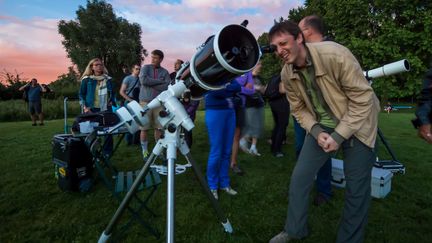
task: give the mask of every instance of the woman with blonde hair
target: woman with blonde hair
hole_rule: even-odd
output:
[[[81,78],[81,84],[79,94],[80,103],[83,109],[83,113],[88,113],[104,111],[112,111],[111,106],[115,104],[115,99],[113,91],[112,78],[107,74],[107,70],[103,64],[102,60],[98,58],[93,58],[88,64]],[[112,154],[113,144],[112,135],[107,136],[104,145],[103,152],[108,158]]]
[[[107,70],[103,64],[102,60],[98,58],[93,58],[88,64],[81,78],[81,84],[79,94],[80,104],[82,105],[84,114],[85,113],[103,111],[110,110],[112,105],[115,104],[115,100],[112,83],[112,78],[107,74]]]

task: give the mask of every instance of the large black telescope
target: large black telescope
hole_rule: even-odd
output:
[[[200,99],[208,90],[216,90],[224,88],[225,84],[237,77],[253,69],[258,62],[260,55],[260,48],[253,34],[242,25],[231,24],[224,27],[215,35],[209,37],[203,45],[199,48],[197,53],[192,58],[190,62],[183,66],[176,78],[178,80],[183,80],[185,84],[190,90],[192,99]]]

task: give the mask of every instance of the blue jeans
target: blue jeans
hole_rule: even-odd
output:
[[[331,158],[329,158],[318,171],[316,179],[316,184],[318,193],[320,193],[328,199],[329,198],[333,195],[331,185],[331,180],[332,167]],[[300,125],[294,117],[293,118],[294,122],[295,142],[296,155],[298,159],[298,157],[303,146],[304,140],[305,140],[306,132]]]
[[[210,145],[210,149],[207,167],[207,181],[211,190],[215,190],[219,188],[225,188],[230,186],[229,174],[230,159],[232,147],[235,128],[235,111],[232,109],[225,109],[217,110],[207,109],[205,115],[205,120],[207,128]]]

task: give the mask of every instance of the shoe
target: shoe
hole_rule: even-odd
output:
[[[261,156],[260,152],[259,154],[256,148],[252,148],[252,146],[249,150],[249,153],[253,155],[260,156]]]
[[[327,197],[323,194],[322,193],[318,193],[318,194],[314,199],[313,204],[316,206],[320,206],[329,202],[330,200],[331,199]]]
[[[281,152],[278,152],[274,153],[274,155],[276,158],[280,158],[284,157],[284,154]]]
[[[220,190],[224,191],[228,194],[232,196],[237,195],[238,193],[238,192],[234,190],[230,187],[225,187],[227,188],[223,188]]]
[[[235,165],[232,167],[232,171],[236,174],[242,176],[240,175],[244,175],[244,171],[240,169],[237,165]]]
[[[33,123],[32,126],[37,126],[37,124],[35,123]]]
[[[216,200],[218,200],[218,191],[216,190],[211,190],[212,193]]]
[[[149,153],[148,150],[142,150],[142,152],[143,160],[146,161],[148,157]]]
[[[40,123],[39,126],[44,126],[44,123]]]
[[[293,238],[289,237],[289,235],[284,231],[281,232],[277,235],[272,238],[269,242],[270,243],[284,243],[289,241]]]
[[[243,138],[241,138],[239,142],[239,146],[242,151],[246,153],[250,153],[249,149],[248,148],[248,142]]]

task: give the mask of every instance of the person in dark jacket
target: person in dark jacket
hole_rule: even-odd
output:
[[[280,74],[279,74],[272,77],[266,89],[264,94],[268,101],[270,106],[274,122],[274,127],[271,134],[271,151],[274,156],[279,158],[284,156],[282,149],[283,142],[286,136],[286,129],[289,123],[289,117],[290,113],[288,100],[287,100],[285,92],[281,83]]]
[[[421,96],[418,102],[418,107],[416,111],[418,130],[419,136],[427,142],[432,144],[432,132],[431,128],[432,118],[432,68],[427,71],[423,83],[423,87],[421,92]]]

